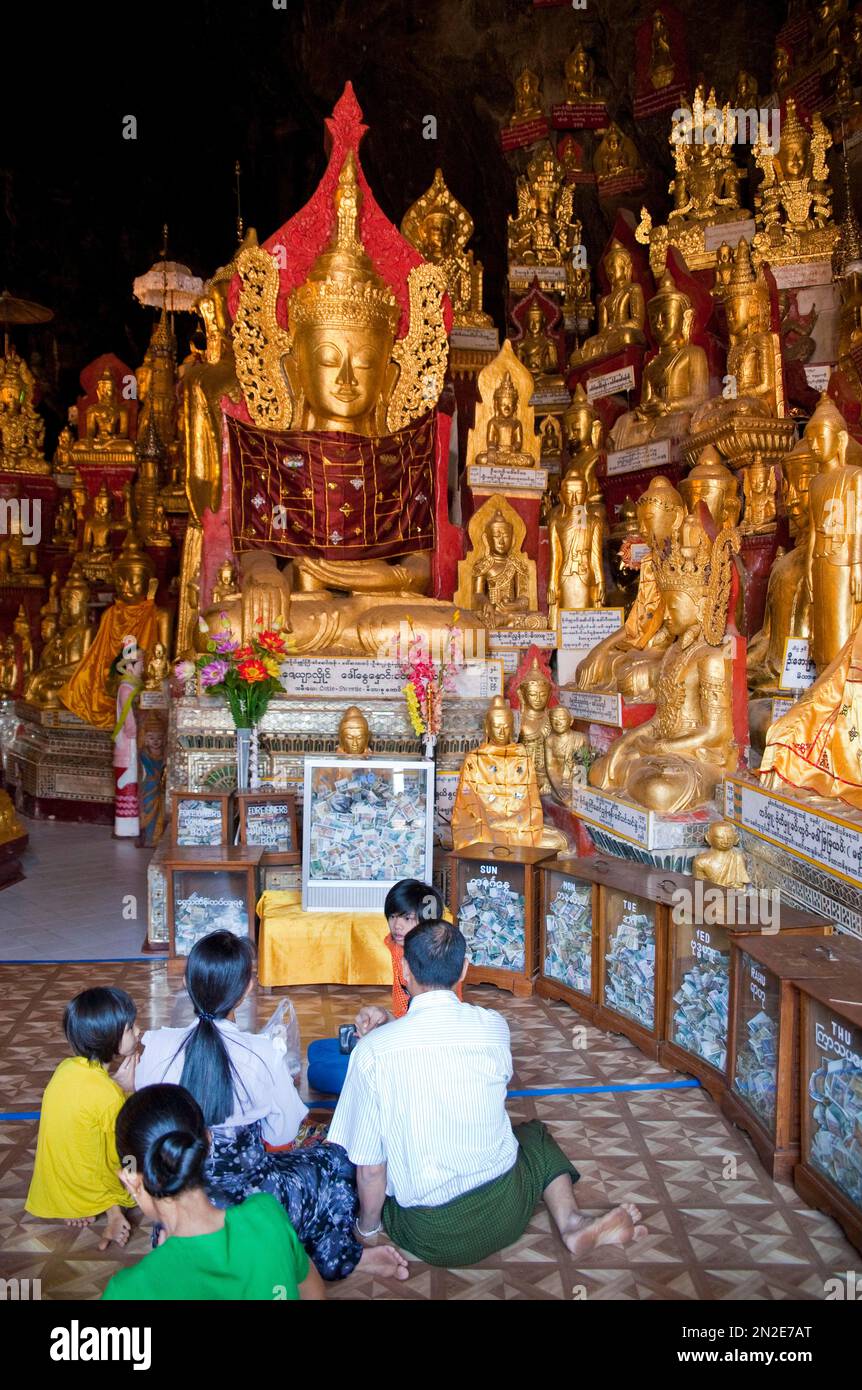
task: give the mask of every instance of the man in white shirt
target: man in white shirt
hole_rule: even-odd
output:
[[[459,1002],[453,990],[467,972],[466,943],[460,931],[450,923],[435,920],[420,923],[404,937],[403,980],[412,1000],[406,1016],[391,1022],[384,1010],[363,1010],[358,1022],[365,1035],[354,1050],[328,1138],[343,1147],[356,1167],[360,1209],[355,1231],[361,1240],[373,1239],[384,1227],[395,1242],[431,1264],[453,1267],[473,1264],[520,1238],[540,1198],[545,1201],[568,1249],[577,1256],[604,1242],[624,1245],[646,1233],[636,1206],[625,1204],[592,1221],[578,1211],[572,1187],[579,1174],[542,1124],[535,1120],[513,1129],[505,1109],[506,1089],[512,1073],[509,1030],[501,1014]]]

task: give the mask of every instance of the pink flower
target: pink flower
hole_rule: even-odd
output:
[[[188,660],[181,660],[176,663],[174,667],[175,676],[179,682],[186,683],[196,674],[196,667],[194,663]]]
[[[218,633],[212,634],[212,640],[218,653],[224,655],[234,652],[240,645],[228,629]]]
[[[203,689],[220,684],[225,678],[229,669],[229,662],[214,660],[202,668],[200,674],[200,684]]]

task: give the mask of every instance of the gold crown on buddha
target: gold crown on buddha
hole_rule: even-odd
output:
[[[511,376],[510,372],[506,371],[500,381],[494,392],[494,397],[495,401],[508,397],[513,400],[517,401],[518,397],[518,393]]]
[[[372,324],[384,325],[393,335],[399,321],[399,308],[393,292],[379,276],[358,236],[358,222],[360,197],[354,153],[348,150],[339,175],[335,194],[336,224],[329,246],[316,260],[305,282],[290,295],[288,311],[292,331],[303,325],[334,326],[366,326]]]
[[[563,178],[563,170],[549,141],[544,141],[539,147],[536,153],[527,165],[527,176],[530,184],[539,187],[547,187],[554,191],[561,183]]]
[[[805,141],[810,140],[810,131],[797,115],[796,102],[794,98],[788,97],[786,102],[785,115],[781,122],[780,129],[780,141],[782,145],[796,140]]]
[[[702,605],[701,624],[705,640],[715,646],[725,633],[732,572],[732,554],[740,550],[740,534],[735,528],[723,527],[713,542],[698,522],[694,527],[696,544],[683,545],[676,534],[665,545],[661,552],[654,552],[656,582],[662,593],[678,592],[687,594],[697,603]]]

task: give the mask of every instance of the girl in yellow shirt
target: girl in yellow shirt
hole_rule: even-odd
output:
[[[34,1170],[25,1209],[40,1218],[62,1218],[67,1225],[88,1226],[103,1212],[108,1220],[99,1249],[106,1249],[112,1240],[122,1247],[129,1238],[130,1226],[123,1209],[134,1206],[134,1200],[119,1181],[120,1160],[115,1141],[115,1121],[129,1091],[134,1090],[134,1066],[138,1040],[135,1003],[124,990],[99,986],[81,992],[65,1007],[63,1023],[65,1035],[75,1055],[60,1062],[43,1094]],[[114,1079],[108,1074],[107,1065],[116,1055],[123,1059]]]

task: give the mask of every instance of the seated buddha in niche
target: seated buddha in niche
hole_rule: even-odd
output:
[[[770,331],[770,305],[769,292],[762,272],[754,273],[748,243],[740,238],[734,260],[733,271],[723,296],[730,342],[725,380],[728,394],[708,400],[696,409],[691,418],[691,433],[707,429],[727,418],[741,415],[767,417],[783,414],[780,341],[778,335]]]
[[[532,374],[537,388],[558,387],[564,389],[563,379],[559,373],[558,348],[546,330],[546,318],[541,304],[533,303],[528,308],[523,336],[514,343],[518,358]]]
[[[677,288],[670,273],[666,270],[660,279],[658,291],[649,302],[647,310],[653,335],[659,346],[657,352],[647,359],[644,369],[640,402],[634,411],[626,412],[615,425],[611,435],[614,449],[622,449],[661,438],[680,437],[688,434],[692,413],[708,396],[709,372],[705,349],[690,342],[694,319],[694,309],[689,296]]]
[[[475,464],[499,467],[535,467],[535,458],[524,450],[524,429],[518,412],[519,394],[514,385],[510,373],[506,372],[493,394],[493,413],[488,423],[484,450],[475,456]]]
[[[604,256],[603,263],[610,285],[608,293],[600,297],[597,314],[597,332],[571,353],[568,365],[575,367],[621,351],[631,344],[644,345],[645,303],[642,287],[632,277],[633,264],[631,255],[619,241],[614,239]]]
[[[106,366],[96,384],[96,400],[86,408],[85,428],[81,437],[72,447],[72,454],[108,451],[128,455],[130,459],[134,459],[135,447],[129,436],[129,412],[127,407],[121,403],[111,369]]]

